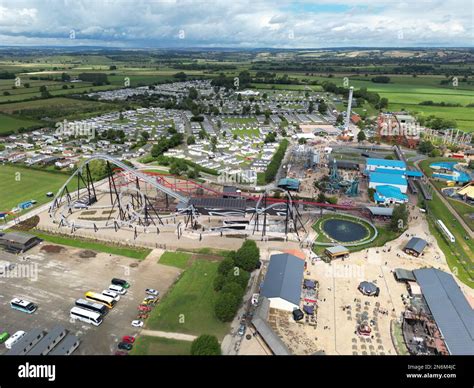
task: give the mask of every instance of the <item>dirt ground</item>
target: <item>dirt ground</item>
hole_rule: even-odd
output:
[[[41,328],[47,331],[57,324],[62,324],[72,333],[80,337],[81,344],[74,354],[113,354],[117,349],[117,344],[123,335],[135,335],[138,331],[129,324],[136,318],[138,306],[145,295],[145,288],[154,288],[164,294],[175,281],[180,272],[177,268],[159,264],[157,262],[158,253],[153,252],[143,261],[101,253],[83,255],[84,250],[65,247],[58,253],[44,252],[42,245],[51,247],[51,244],[43,243],[22,255],[15,255],[0,251],[0,260],[14,264],[19,268],[27,268],[20,278],[8,278],[0,275],[0,329],[5,330],[12,334],[18,330],[28,331],[34,328]],[[70,322],[69,312],[76,299],[84,297],[85,292],[90,291],[101,292],[108,287],[113,276],[126,279],[131,285],[127,293],[105,317],[103,323],[97,327],[79,321]],[[8,302],[15,297],[23,298],[38,304],[38,310],[30,315],[11,309]],[[4,353],[5,347],[1,344],[0,353]]]
[[[401,236],[384,247],[374,248],[350,254],[348,259],[334,261],[330,264],[318,260],[313,265],[309,259],[305,278],[315,280],[319,283],[318,307],[315,326],[305,323],[296,323],[287,312],[273,312],[270,317],[280,336],[294,354],[310,354],[323,350],[325,354],[360,355],[395,355],[396,351],[392,342],[390,329],[391,321],[399,318],[404,310],[401,294],[407,294],[406,284],[396,281],[393,272],[397,267],[411,270],[424,267],[435,267],[450,273],[447,265],[434,237],[430,235],[424,215],[415,209],[412,215],[419,218],[412,221],[410,228]],[[402,249],[413,235],[427,240],[429,244],[422,257],[417,258],[405,254]],[[376,283],[380,289],[380,295],[376,297],[363,296],[356,288],[362,280]],[[361,337],[355,333],[358,320],[365,314],[369,321],[373,321],[371,337]],[[459,281],[457,282],[468,298],[474,296],[474,291]]]

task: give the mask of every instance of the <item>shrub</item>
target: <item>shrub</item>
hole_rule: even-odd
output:
[[[221,348],[219,343],[216,337],[212,335],[201,335],[192,342],[191,349],[191,355],[221,355]]]
[[[215,306],[215,314],[217,318],[223,322],[230,322],[234,317],[238,309],[240,302],[239,298],[235,295],[230,293],[220,293],[217,298]]]

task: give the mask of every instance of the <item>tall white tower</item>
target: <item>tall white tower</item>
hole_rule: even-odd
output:
[[[351,86],[349,90],[348,104],[347,108],[345,124],[345,131],[348,132],[349,130],[349,126],[351,114],[351,110],[353,94],[353,86]]]

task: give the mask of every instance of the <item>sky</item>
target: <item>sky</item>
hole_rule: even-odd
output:
[[[207,47],[252,48],[289,48],[365,47],[474,47],[474,0],[412,0],[408,1],[368,0],[321,0],[317,1],[253,0],[84,0],[0,0],[0,46],[94,46],[136,48],[168,47],[173,48]]]

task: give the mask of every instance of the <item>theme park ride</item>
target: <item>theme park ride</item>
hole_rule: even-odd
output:
[[[334,159],[330,168],[329,180],[326,185],[326,189],[330,194],[339,193],[343,193],[351,197],[359,196],[359,179],[356,175],[353,179],[343,178],[340,174],[337,167],[337,163],[335,159]]]
[[[225,193],[204,184],[171,175],[149,171],[138,170],[108,155],[99,154],[93,156],[82,162],[56,194],[48,211],[53,223],[74,233],[78,229],[88,229],[93,231],[126,229],[134,231],[135,239],[139,232],[162,231],[178,231],[182,228],[203,233],[221,233],[227,232],[252,234],[261,233],[263,237],[274,232],[287,237],[289,233],[295,233],[297,240],[301,231],[306,232],[301,214],[302,208],[330,208],[338,210],[354,210],[355,208],[343,205],[334,205],[303,200],[297,200],[286,190],[274,188],[267,190],[263,194],[241,193]],[[101,161],[105,163],[106,177],[99,181],[93,181],[89,164],[94,161]],[[268,196],[270,191],[280,191],[281,195],[277,198]],[[241,225],[234,217],[245,220]]]

